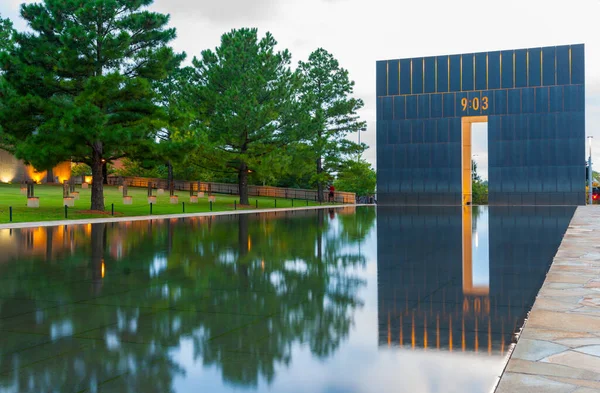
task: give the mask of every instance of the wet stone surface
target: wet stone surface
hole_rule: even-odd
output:
[[[587,393],[600,391],[600,209],[593,207],[579,207],[571,222],[544,283],[539,293],[523,331],[497,389],[497,393],[545,392]]]

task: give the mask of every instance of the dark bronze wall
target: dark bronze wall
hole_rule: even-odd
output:
[[[377,61],[377,191],[379,204],[461,204],[461,118],[465,116],[488,116],[489,182],[489,203],[497,205],[585,205],[585,94],[584,45],[563,46],[384,61]]]

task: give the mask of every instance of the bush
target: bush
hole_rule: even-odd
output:
[[[91,176],[92,174],[92,170],[90,166],[84,163],[80,163],[73,166],[72,165],[71,172],[72,176]]]

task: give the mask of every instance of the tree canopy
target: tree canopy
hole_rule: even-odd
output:
[[[262,38],[254,28],[235,29],[223,35],[217,49],[204,51],[187,66],[181,66],[186,54],[176,54],[168,45],[175,37],[175,29],[168,27],[169,16],[148,10],[153,0],[44,0],[40,3],[21,5],[21,16],[30,28],[24,32],[15,31],[10,20],[0,18],[0,146],[39,170],[49,170],[65,160],[88,165],[93,173],[91,210],[104,210],[103,185],[107,180],[106,168],[115,160],[122,159],[126,166],[119,174],[165,176],[170,182],[176,177],[187,180],[238,182],[241,204],[248,204],[248,183],[305,188],[317,187],[322,200],[324,186],[346,167],[356,167],[350,162],[367,147],[345,139],[349,134],[366,128],[356,112],[363,106],[362,100],[352,97],[354,83],[332,54],[321,48],[311,53],[307,61],[300,61],[296,70],[291,69],[291,55],[288,50],[277,48],[277,42],[268,31]]]
[[[16,155],[39,169],[48,169],[62,161],[72,160],[89,164],[92,168],[92,210],[104,210],[102,167],[104,163],[127,155],[141,143],[154,139],[158,129],[155,120],[161,117],[161,110],[154,101],[153,81],[166,78],[182,59],[182,55],[176,55],[168,44],[175,36],[175,30],[166,27],[170,17],[146,10],[153,0],[106,0],[87,2],[75,0],[46,0],[42,3],[26,4],[21,5],[21,15],[32,31],[15,33],[16,46],[1,58],[6,78],[16,95],[8,100],[0,115],[0,123],[5,131],[17,140]]]
[[[334,184],[336,188],[344,191],[356,193],[357,196],[369,196],[375,194],[376,180],[376,173],[367,161],[361,159],[356,161],[352,160],[348,160],[341,166]]]
[[[350,80],[348,71],[340,66],[338,61],[328,52],[320,47],[309,56],[308,62],[299,62],[299,69],[302,76],[302,109],[306,117],[301,127],[303,138],[310,147],[311,154],[315,164],[315,174],[313,178],[319,191],[319,200],[323,200],[323,185],[332,178],[332,173],[337,170],[342,162],[350,156],[359,153],[365,148],[344,138],[350,133],[359,132],[366,128],[366,122],[360,121],[357,111],[364,105],[362,100],[350,97],[353,92],[354,82]]]
[[[222,35],[220,46],[214,50],[204,50],[199,58],[194,58],[193,63],[196,71],[192,80],[197,100],[201,105],[198,115],[198,123],[202,126],[208,147],[210,160],[206,163],[218,170],[235,172],[237,174],[241,204],[248,205],[248,175],[261,158],[273,153],[294,139],[290,131],[299,83],[299,77],[290,69],[291,55],[287,50],[276,51],[275,47],[277,42],[270,33],[259,39],[257,29],[242,28]]]
[[[14,47],[14,31],[12,23],[9,18],[4,20],[0,14],[0,59],[4,58]],[[0,69],[0,111],[2,111],[6,101],[7,101],[11,92],[10,88],[4,78],[2,71]],[[2,125],[0,122],[0,148],[13,151],[14,145],[9,135],[3,133]]]

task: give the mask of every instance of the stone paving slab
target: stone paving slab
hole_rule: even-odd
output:
[[[553,392],[560,393],[585,393],[600,392],[600,208],[585,206],[577,209],[563,240],[518,341],[496,390],[497,393]]]
[[[255,209],[228,211],[192,213],[155,215],[117,217],[95,218],[84,219],[64,220],[14,223],[4,224],[0,224],[0,229],[9,229],[30,228],[69,225],[81,225],[99,223],[129,222],[134,221],[159,220],[178,218],[209,216],[217,216],[241,214],[249,214],[294,211],[328,209],[339,209],[351,207],[368,206],[377,206],[373,204],[345,204],[341,205],[330,205],[287,208]]]

